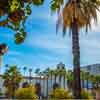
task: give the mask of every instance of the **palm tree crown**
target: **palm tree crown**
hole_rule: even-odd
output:
[[[78,29],[83,28],[81,27],[86,27],[86,30],[91,27],[91,22],[93,19],[96,23],[97,19],[97,10],[100,11],[99,8],[100,4],[100,0],[67,0],[67,2],[66,2],[62,12],[62,14],[60,14],[60,9],[62,4],[63,5],[64,0],[59,0],[61,1],[57,0],[52,0],[51,5],[51,10],[54,11],[58,11],[59,15],[58,14],[57,29],[59,28],[60,21],[61,22],[60,20],[64,21],[63,22],[63,29],[64,33],[66,32],[66,28],[72,29],[72,26],[73,18],[75,18],[78,25]]]

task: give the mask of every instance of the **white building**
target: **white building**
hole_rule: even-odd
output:
[[[96,75],[100,75],[100,64],[92,64],[94,65],[89,65],[81,67],[81,70],[88,72],[91,74]]]

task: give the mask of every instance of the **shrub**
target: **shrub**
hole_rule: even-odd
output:
[[[87,90],[82,90],[81,93],[81,99],[93,99],[92,93],[91,95]]]
[[[52,91],[49,95],[50,96],[50,100],[57,100],[60,99],[58,100],[65,99],[63,100],[72,99],[72,96],[70,92],[61,88],[56,88],[56,89]]]
[[[35,93],[35,88],[32,86],[31,86],[24,88],[20,88],[16,91],[15,96],[17,100],[28,99],[34,100],[39,98],[38,97]]]
[[[4,93],[0,92],[0,96],[4,95],[2,94]]]

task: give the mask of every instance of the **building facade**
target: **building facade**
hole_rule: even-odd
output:
[[[100,75],[100,64],[92,64],[94,65],[89,65],[81,67],[81,70],[88,72],[93,75]]]

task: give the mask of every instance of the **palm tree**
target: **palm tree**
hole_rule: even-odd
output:
[[[32,68],[29,68],[29,82],[31,85],[32,73]]]
[[[63,25],[63,36],[65,36],[66,32],[66,28],[69,28],[71,30],[72,42],[72,50],[73,58],[73,62],[74,70],[73,68],[74,76],[74,81],[73,94],[76,99],[82,98],[81,97],[81,88],[80,71],[80,54],[79,37],[79,32],[81,28],[86,27],[86,32],[87,30],[87,29],[91,27],[91,20],[94,19],[94,21],[97,21],[97,14],[96,10],[100,9],[99,8],[99,6],[97,0],[68,0],[66,1],[66,5],[64,6],[62,14],[59,14],[60,12],[61,5],[63,4],[64,0],[52,0],[51,5],[51,10],[56,11],[58,11],[58,17],[57,30],[58,30],[60,22],[61,17],[62,15]]]
[[[46,73],[47,75],[46,70],[45,70],[41,73],[43,73],[43,89],[44,93],[46,89],[46,85],[45,81],[47,81],[47,77]]]
[[[56,83],[57,76],[58,74],[58,70],[56,70],[58,69],[54,70],[54,83]]]
[[[42,80],[43,74],[42,72],[39,72],[38,76],[39,74],[39,78],[40,84],[42,84]]]
[[[90,76],[90,80],[92,84],[92,88],[94,89],[95,87],[96,81],[97,83],[96,76],[92,74]]]
[[[47,93],[47,99],[48,97],[48,84],[49,76],[50,68],[47,68],[45,71],[45,73],[47,77],[47,89],[46,87],[47,91],[46,89]]]
[[[68,88],[71,89],[73,88],[73,74],[72,70],[68,70],[66,73],[67,83]]]
[[[99,83],[100,85],[100,75],[97,75],[95,76],[96,80],[96,87],[99,88],[100,88]]]
[[[62,71],[63,81],[63,87],[65,90],[66,85],[65,87],[66,83],[65,85],[66,81],[66,71],[65,67],[62,67]]]
[[[5,66],[6,70],[8,70],[9,66],[7,63]]]
[[[82,88],[86,87],[84,85],[85,76],[85,72],[81,70],[81,78]]]
[[[40,72],[40,68],[38,68],[35,70],[35,74],[38,75]],[[37,80],[36,81],[37,83]]]
[[[51,79],[51,89],[53,86],[53,81],[54,71],[50,69],[49,71],[49,75]]]
[[[59,77],[59,85],[61,88],[61,84],[62,80],[61,82],[62,76],[62,68],[61,70],[58,66],[59,75],[58,73]]]
[[[23,69],[24,73],[24,77],[27,69],[27,67],[24,67]]]
[[[86,83],[86,88],[88,89],[89,78],[90,76],[89,72],[85,72],[85,77],[87,82]]]
[[[15,95],[15,91],[19,86],[20,81],[21,82],[23,77],[22,76],[20,72],[19,71],[16,66],[10,66],[8,70],[7,69],[3,76],[4,82],[3,84],[6,88],[6,94],[9,99],[12,97],[12,99]]]
[[[65,89],[65,80],[66,72],[65,65],[61,63],[60,62],[61,66],[57,66],[57,70],[59,77],[59,84],[61,87],[62,78],[64,78],[63,81],[63,86]]]

